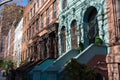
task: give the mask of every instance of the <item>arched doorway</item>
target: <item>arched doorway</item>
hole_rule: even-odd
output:
[[[73,20],[71,24],[71,40],[72,48],[75,49],[78,47],[77,42],[77,34],[76,36],[77,30],[77,24],[76,20]]]
[[[60,33],[61,38],[60,36],[61,40],[61,51],[63,54],[66,50],[66,37],[65,30],[65,26],[63,26],[61,30],[61,35]]]
[[[92,7],[89,7],[86,11],[84,15],[84,19],[83,20],[84,24],[83,28],[84,26],[84,39],[85,41],[84,40],[85,47],[86,47],[92,43],[96,42],[95,41],[95,37],[99,34],[98,26],[97,13],[98,13],[95,7],[91,6]]]

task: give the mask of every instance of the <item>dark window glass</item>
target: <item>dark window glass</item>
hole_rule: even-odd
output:
[[[44,0],[42,0],[42,3],[44,3]]]
[[[36,22],[36,34],[39,30],[39,19],[37,19]]]
[[[38,8],[40,7],[40,2],[41,1],[37,0]]]
[[[120,18],[120,0],[118,0],[118,14]]]
[[[54,2],[53,5],[53,18],[56,18],[57,14],[56,6],[56,2]]]
[[[65,9],[67,5],[67,0],[63,0],[62,5],[62,9]]]
[[[50,20],[50,12],[48,8],[47,10],[47,24],[49,24]]]
[[[72,20],[71,29],[71,36],[72,34],[71,40],[72,46],[75,50],[78,46],[77,45],[77,34],[76,36],[77,32],[77,24],[75,20],[73,22]]]
[[[36,4],[34,4],[34,15],[36,11]]]
[[[32,17],[32,7],[30,10],[30,20]]]
[[[66,50],[66,38],[65,31],[65,27],[63,25],[61,32],[61,36],[60,34],[61,38],[61,51],[63,54]]]
[[[42,13],[41,18],[41,28],[45,27],[44,26],[44,15]]]

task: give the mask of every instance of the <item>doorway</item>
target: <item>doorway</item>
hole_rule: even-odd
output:
[[[83,21],[84,23],[83,27],[84,31],[84,41],[85,47],[86,47],[91,44],[95,42],[95,38],[99,33],[98,25],[97,14],[98,13],[96,8],[92,6],[90,7],[86,10],[86,11],[84,15]]]

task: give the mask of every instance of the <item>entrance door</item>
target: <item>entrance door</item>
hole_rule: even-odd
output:
[[[97,12],[96,8],[91,6],[91,7],[88,8],[85,13],[84,18],[84,39],[85,47],[86,47],[92,43],[96,42],[95,41],[95,38],[98,34],[99,30],[98,29],[98,23],[97,16]]]

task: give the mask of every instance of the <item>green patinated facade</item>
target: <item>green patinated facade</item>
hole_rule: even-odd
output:
[[[90,45],[90,44],[95,42],[96,35],[97,36],[99,36],[102,40],[104,45],[108,45],[109,43],[109,37],[108,26],[106,6],[106,1],[104,0],[60,0],[60,5],[59,3],[60,8],[59,23],[59,34],[58,32],[59,38],[59,55],[63,55],[62,54],[69,51],[70,50],[75,48],[76,49],[78,48],[79,42],[82,42],[85,48]],[[109,54],[109,51],[108,52]]]

